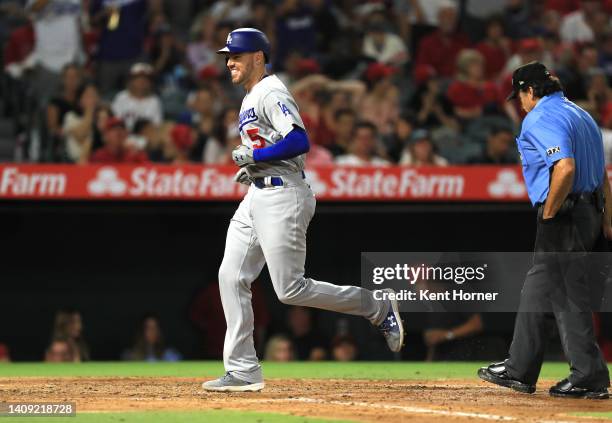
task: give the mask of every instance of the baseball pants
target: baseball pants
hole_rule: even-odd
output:
[[[539,376],[551,325],[556,322],[566,358],[570,365],[569,381],[575,386],[589,388],[607,387],[610,383],[607,365],[595,340],[591,310],[599,309],[602,297],[604,280],[604,267],[609,263],[600,263],[598,254],[580,254],[596,250],[604,242],[601,230],[602,215],[592,203],[578,202],[568,211],[544,222],[538,217],[534,264],[527,275],[521,295],[521,304],[516,319],[513,339],[506,364],[506,368],[512,377],[529,384],[535,384]],[[540,206],[539,217],[544,207]]]
[[[290,183],[280,187],[258,188],[252,185],[232,218],[228,229],[224,256],[219,271],[219,286],[227,327],[224,346],[224,368],[238,378],[253,383],[261,382],[263,377],[254,346],[253,334],[254,320],[251,302],[251,284],[267,264],[273,287],[280,301],[286,304],[307,306],[354,315],[363,316],[374,324],[382,323],[388,311],[386,302],[374,300],[372,292],[359,287],[335,285],[305,277],[306,235],[309,223],[314,214],[316,201],[310,188],[299,175]]]

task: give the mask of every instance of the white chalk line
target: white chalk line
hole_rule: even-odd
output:
[[[297,397],[293,398],[257,399],[241,400],[247,402],[293,402],[334,405],[360,407],[400,411],[411,414],[426,414],[451,417],[478,418],[483,420],[506,421],[519,421],[520,419],[515,417],[475,412],[452,411],[420,407],[378,403],[370,403],[354,401],[344,401],[319,399],[304,397]],[[575,423],[575,421],[547,420],[537,420],[533,423]]]

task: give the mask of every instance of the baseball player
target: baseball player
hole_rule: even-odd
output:
[[[220,293],[227,326],[224,348],[224,363],[226,374],[218,379],[203,383],[203,389],[213,391],[258,391],[264,388],[263,374],[257,358],[253,340],[253,313],[251,303],[251,284],[267,263],[274,289],[280,301],[287,304],[313,307],[363,316],[379,328],[392,352],[399,352],[403,344],[404,332],[396,301],[376,301],[371,291],[352,286],[339,286],[305,277],[306,234],[309,223],[314,214],[316,201],[310,188],[304,180],[304,154],[309,151],[309,140],[293,97],[278,77],[266,73],[265,66],[270,58],[270,45],[264,33],[253,28],[239,28],[229,34],[225,47],[217,52],[226,55],[226,61],[233,83],[243,86],[246,92],[239,115],[239,129],[243,144],[233,151],[232,158],[240,168],[235,177],[236,182],[251,185],[230,222],[227,235],[224,257],[219,270]]]

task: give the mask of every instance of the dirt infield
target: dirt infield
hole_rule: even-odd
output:
[[[140,378],[0,378],[0,401],[73,401],[77,403],[77,412],[169,410],[183,411],[213,409],[229,409],[284,413],[293,415],[382,422],[459,421],[489,421],[542,422],[599,421],[592,418],[576,417],[570,413],[612,411],[612,401],[563,400],[549,397],[546,391],[553,381],[540,382],[538,393],[531,395],[521,394],[474,380],[383,381],[361,380],[268,380],[265,390],[259,393],[228,394],[202,392],[200,385],[203,379],[162,377]]]

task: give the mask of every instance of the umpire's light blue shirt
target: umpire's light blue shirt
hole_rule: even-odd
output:
[[[593,192],[602,184],[605,168],[603,145],[601,132],[597,124],[588,113],[564,97],[562,91],[541,98],[534,108],[528,113],[523,122],[521,132],[517,139],[517,143],[523,167],[523,174],[531,204],[544,203],[548,195],[551,169],[555,162],[564,158],[573,158],[575,162],[575,174],[572,193]]]

